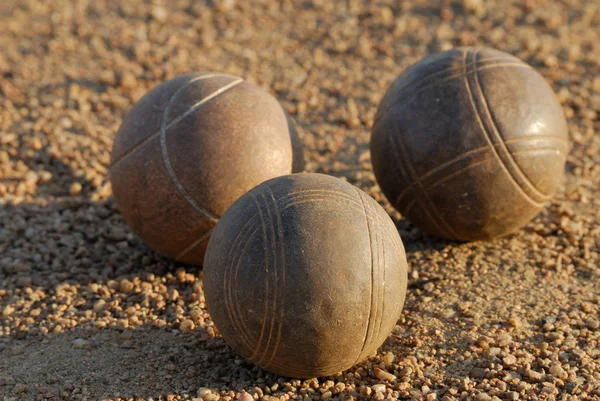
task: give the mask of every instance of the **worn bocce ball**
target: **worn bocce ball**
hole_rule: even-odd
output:
[[[224,215],[216,227],[208,245],[204,267],[204,288],[208,311],[225,340],[241,355],[266,370],[288,377],[307,378],[330,375],[347,369],[376,351],[393,329],[401,313],[407,286],[407,262],[402,242],[393,222],[380,205],[364,193],[350,184],[336,178],[319,174],[295,174],[269,180],[242,196]]]
[[[491,49],[458,48],[425,58],[405,71],[392,83],[379,107],[371,137],[371,152],[373,167],[378,183],[389,200],[403,215],[423,231],[446,238],[466,241],[486,239],[511,233],[527,223],[537,214],[555,191],[562,178],[568,149],[566,121],[560,105],[552,89],[539,74],[526,64],[511,55]]]
[[[266,92],[240,78],[220,73],[197,73],[178,77],[156,87],[139,100],[125,118],[116,136],[111,160],[110,177],[117,206],[132,230],[150,247],[163,254],[188,263],[201,264],[210,234],[218,219],[237,198],[264,180],[303,170],[302,149],[292,121],[276,100]]]

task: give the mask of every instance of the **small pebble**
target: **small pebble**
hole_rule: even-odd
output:
[[[168,16],[168,12],[166,8],[161,6],[154,6],[151,13],[153,18],[160,22],[165,22]]]
[[[180,323],[179,329],[183,332],[189,332],[194,330],[195,329],[195,325],[193,321],[189,319],[186,319]]]
[[[136,87],[137,81],[134,75],[130,73],[124,73],[121,79],[121,80],[120,84],[122,88],[127,89],[132,89]]]
[[[507,333],[503,333],[499,335],[496,340],[496,344],[501,347],[504,347],[508,345],[512,342],[512,336]]]
[[[520,394],[517,392],[513,391],[509,391],[507,394],[507,399],[510,401],[515,401],[519,400]]]
[[[134,284],[130,281],[126,279],[122,279],[119,285],[119,288],[120,292],[125,293],[131,292],[134,288]]]
[[[10,316],[15,310],[11,305],[7,305],[4,309],[3,308],[2,315],[6,317],[6,316]]]
[[[471,371],[470,376],[474,378],[480,378],[478,379],[484,378],[486,377],[488,373],[485,369],[481,368],[473,368]]]
[[[29,171],[25,176],[25,181],[27,184],[34,185],[38,182],[39,178],[38,174],[37,173],[33,171]]]
[[[94,303],[93,308],[96,311],[100,311],[104,310],[106,303],[102,298]]]
[[[239,401],[254,401],[254,398],[248,393],[244,391],[240,394]]]
[[[26,387],[22,384],[18,383],[20,384],[16,384],[14,388],[14,393],[16,394],[20,394],[26,391]]]
[[[82,190],[82,186],[80,183],[76,182],[73,182],[69,188],[69,192],[70,196],[77,196],[81,194]]]
[[[389,381],[391,382],[396,380],[396,376],[390,373],[379,368],[375,368],[374,371],[376,377],[380,380],[385,381]]]
[[[563,380],[568,378],[568,373],[559,365],[552,365],[549,370],[550,375],[551,375],[559,379]]]
[[[73,341],[73,348],[74,348],[78,349],[87,348],[89,343],[85,340],[81,338],[77,338],[77,339]]]
[[[376,384],[372,386],[371,387],[374,392],[376,392],[385,393],[386,389],[386,388],[385,384]]]
[[[381,360],[385,363],[389,365],[393,363],[395,359],[394,355],[393,353],[389,351],[382,355]]]

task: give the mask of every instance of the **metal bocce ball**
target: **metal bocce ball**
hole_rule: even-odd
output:
[[[125,117],[115,139],[111,160],[110,177],[117,206],[130,227],[148,246],[165,255],[187,263],[201,264],[209,237],[215,224],[228,207],[240,196],[264,180],[303,170],[302,149],[292,121],[275,99],[265,91],[237,77],[219,73],[196,73],[178,77],[157,86],[140,99]]]
[[[393,329],[401,314],[407,287],[407,263],[403,245],[395,225],[380,205],[359,189],[337,178],[319,174],[295,174],[272,179],[256,187],[236,201],[217,224],[208,246],[204,267],[204,289],[208,310],[217,328],[235,351],[264,369],[287,377],[306,378],[330,375],[348,369],[376,351]]]
[[[379,107],[372,132],[371,149],[373,168],[378,182],[389,201],[408,219],[425,232],[456,240],[479,240],[510,234],[529,222],[552,196],[562,180],[568,147],[567,125],[562,109],[552,89],[541,76],[528,65],[511,55],[492,49],[458,48],[427,57],[406,70],[392,83]]]

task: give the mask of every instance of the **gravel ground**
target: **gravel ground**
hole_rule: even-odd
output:
[[[502,0],[372,1],[212,0],[95,0],[1,0],[0,15],[0,396],[5,400],[75,399],[220,400],[356,399],[473,400],[600,400],[600,387],[600,82],[600,0]],[[148,89],[169,78],[195,70],[216,70],[239,75],[270,90],[296,119],[307,154],[307,170],[343,177],[370,193],[393,215],[405,243],[411,268],[407,304],[397,327],[376,355],[352,369],[332,377],[302,381],[276,377],[246,363],[233,353],[216,331],[204,305],[201,268],[176,264],[153,253],[131,234],[116,209],[106,177],[113,137],[124,114]],[[484,243],[453,243],[425,236],[391,209],[374,180],[368,150],[369,133],[378,102],[394,76],[425,55],[459,45],[491,46],[521,57],[544,75],[556,90],[567,116],[572,144],[564,185],[549,207],[516,235]]]

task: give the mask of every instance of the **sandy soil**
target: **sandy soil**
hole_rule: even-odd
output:
[[[5,400],[116,399],[288,400],[293,399],[538,400],[600,400],[600,266],[600,0],[339,1],[129,0],[3,0],[0,6],[0,398]],[[153,253],[130,233],[114,205],[106,176],[113,136],[125,112],[150,88],[171,77],[194,70],[216,70],[239,75],[272,91],[297,121],[307,155],[307,170],[346,178],[380,200],[397,222],[411,265],[409,293],[403,317],[378,354],[350,370],[333,377],[303,381],[275,377],[240,360],[217,334],[204,307],[201,269],[172,262]],[[452,243],[425,236],[389,208],[373,177],[368,150],[369,133],[376,107],[387,86],[400,71],[427,54],[459,45],[493,46],[522,58],[543,74],[557,92],[568,117],[572,146],[563,187],[548,208],[516,235],[484,243]]]

